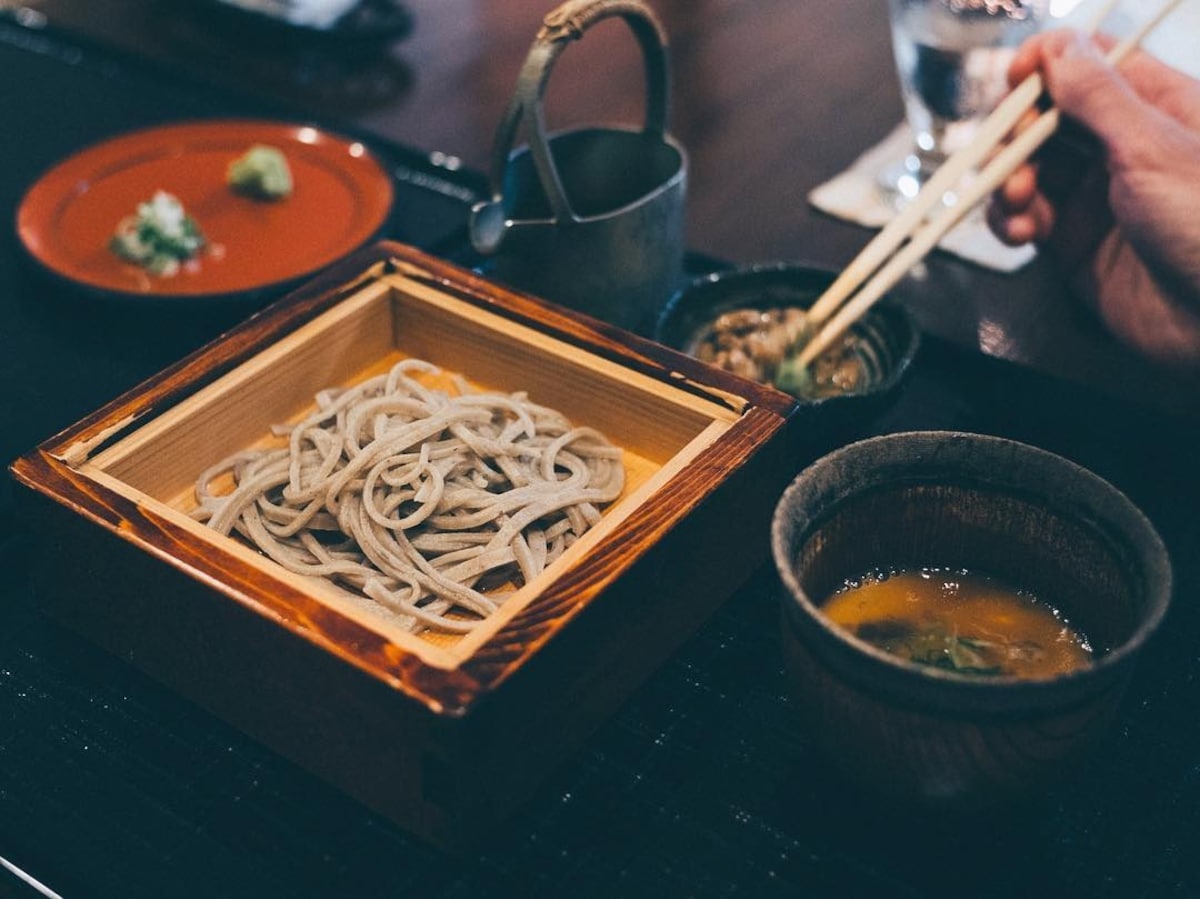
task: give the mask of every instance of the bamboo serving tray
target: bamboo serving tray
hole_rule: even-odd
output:
[[[547,775],[766,558],[769,514],[794,470],[798,408],[788,396],[725,374],[649,341],[501,287],[404,245],[383,242],[360,253],[17,460],[12,467],[40,557],[35,567],[38,599],[49,613],[420,836],[448,846],[488,831]],[[626,488],[591,530],[535,580],[516,591],[481,626],[463,637],[413,635],[365,604],[352,603],[320,581],[290,573],[236,538],[222,536],[190,518],[196,475],[230,453],[262,443],[273,424],[297,419],[323,388],[352,384],[404,358],[423,358],[488,390],[516,391],[601,431],[625,452]]]

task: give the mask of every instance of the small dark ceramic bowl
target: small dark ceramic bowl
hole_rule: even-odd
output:
[[[1137,657],[1167,611],[1173,578],[1167,553],[1152,524],[1123,494],[1095,475],[1054,454],[1006,439],[954,432],[910,432],[863,440],[827,455],[801,473],[782,496],[772,522],[772,550],[782,581],[784,643],[796,693],[813,735],[834,762],[864,786],[893,796],[942,806],[989,804],[1027,794],[1059,772],[1110,723]],[[878,567],[965,569],[987,574],[1030,591],[1050,603],[1089,638],[1096,654],[1091,666],[1052,678],[979,677],[915,664],[886,653],[828,621],[819,605],[846,580]]]
[[[664,307],[653,330],[656,341],[689,353],[697,339],[720,314],[739,308],[763,309],[797,307],[807,310],[836,278],[836,272],[808,265],[787,262],[755,265],[716,272],[694,280],[676,293]],[[921,334],[908,310],[885,298],[853,326],[852,332],[858,339],[856,353],[861,369],[861,379],[855,392],[817,398],[800,398],[805,405],[821,409],[832,418],[865,421],[880,412],[895,395],[917,351]]]

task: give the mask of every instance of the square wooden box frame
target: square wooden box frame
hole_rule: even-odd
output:
[[[40,603],[54,616],[416,833],[443,845],[461,844],[493,827],[547,775],[767,557],[769,514],[793,470],[796,405],[785,395],[726,375],[649,341],[491,283],[404,245],[384,242],[369,248],[43,444],[12,465],[39,549],[35,583]],[[527,390],[535,401],[565,411],[574,422],[598,427],[626,452],[627,490],[578,544],[469,636],[452,641],[416,637],[186,516],[198,472],[231,452],[260,442],[272,423],[297,418],[321,388],[355,381],[404,357],[424,358],[490,389]]]

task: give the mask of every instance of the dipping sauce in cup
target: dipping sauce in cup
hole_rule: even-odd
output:
[[[1090,665],[1093,651],[1087,637],[1068,622],[1062,612],[1028,590],[1016,588],[1003,580],[966,569],[924,568],[899,570],[877,570],[849,579],[821,605],[822,612],[832,621],[860,639],[906,661],[971,676],[1052,677]]]

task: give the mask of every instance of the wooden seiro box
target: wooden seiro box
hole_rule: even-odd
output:
[[[383,242],[362,252],[17,460],[12,467],[39,551],[38,599],[51,614],[417,834],[443,845],[486,832],[581,743],[767,556],[769,515],[795,469],[796,404],[783,394],[725,374],[656,344],[501,287],[403,245]],[[625,452],[627,488],[583,539],[471,633],[457,638],[415,636],[345,600],[319,582],[289,573],[241,541],[220,535],[188,517],[196,475],[219,459],[263,440],[272,424],[296,419],[321,388],[351,383],[406,356],[426,359],[487,389],[517,390],[603,432]]]

